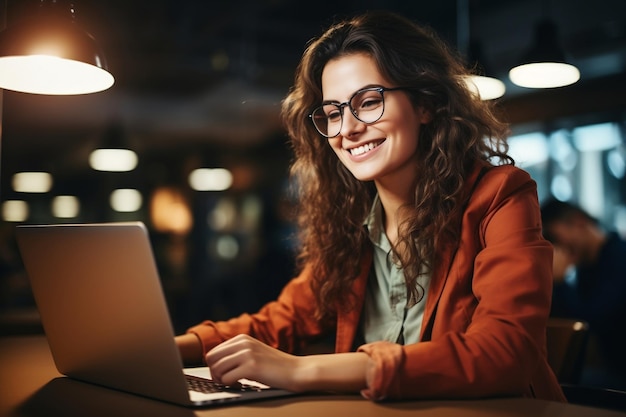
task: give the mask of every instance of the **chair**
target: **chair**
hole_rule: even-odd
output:
[[[579,320],[566,318],[559,318],[551,317],[548,322],[546,333],[548,361],[554,372],[558,380],[562,384],[576,384],[579,382],[582,370],[585,360],[586,351],[589,335],[589,326],[587,322]]]

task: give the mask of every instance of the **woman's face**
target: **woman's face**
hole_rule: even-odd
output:
[[[417,148],[418,135],[421,125],[429,122],[431,117],[422,107],[414,108],[406,92],[402,90],[384,92],[384,112],[381,118],[374,123],[368,124],[358,121],[347,107],[343,107],[343,122],[339,135],[328,140],[330,145],[341,161],[356,178],[362,181],[375,181],[378,186],[394,186],[403,185],[410,186],[415,176],[415,168],[412,160]],[[350,99],[356,91],[368,87],[376,86],[389,88],[401,86],[393,85],[380,74],[374,61],[370,56],[363,54],[353,54],[329,61],[322,72],[322,92],[324,102],[344,103]]]

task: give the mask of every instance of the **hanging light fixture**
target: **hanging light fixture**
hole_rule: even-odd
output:
[[[127,147],[125,134],[122,125],[118,122],[113,122],[106,130],[102,139],[101,146],[91,152],[89,158],[89,163],[92,169],[99,171],[118,172],[126,172],[134,170],[138,164],[138,157],[136,153]]]
[[[492,77],[477,75],[471,75],[466,77],[465,81],[469,89],[473,91],[483,100],[492,100],[503,96],[506,90],[506,88],[503,82],[496,78]]]
[[[464,80],[469,90],[476,94],[482,100],[492,100],[503,96],[506,90],[505,83],[494,77],[488,76],[484,65],[485,61],[482,50],[477,42],[470,42],[470,23],[469,0],[457,0],[457,39],[458,47],[462,54],[466,55],[468,61],[473,67],[473,73],[465,77]]]
[[[529,88],[552,88],[566,86],[577,82],[580,78],[580,73],[577,67],[567,62],[565,53],[561,47],[558,40],[556,23],[549,19],[543,19],[536,24],[534,35],[533,44],[520,63],[509,71],[509,76],[512,82],[519,86]]]
[[[483,55],[481,45],[477,42],[470,42],[469,55],[469,62],[474,64],[474,70],[475,74],[468,76],[465,80],[469,88],[477,94],[483,100],[491,100],[504,96],[506,89],[505,84],[497,78],[486,75],[491,73],[486,70],[485,62],[486,61]]]
[[[104,55],[92,36],[77,24],[74,5],[68,1],[58,0],[40,0],[38,10],[9,26],[0,33],[0,88],[34,94],[69,95],[93,93],[105,90],[113,85],[114,79],[108,70]]]

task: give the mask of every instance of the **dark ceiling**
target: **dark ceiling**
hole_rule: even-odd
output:
[[[472,38],[480,41],[490,71],[506,81],[506,73],[530,44],[534,22],[546,15],[554,19],[559,28],[562,43],[574,63],[580,67],[583,79],[574,86],[540,92],[515,87],[507,81],[507,93],[501,100],[504,115],[514,124],[554,121],[591,114],[622,118],[626,105],[626,2],[622,0],[459,0],[420,1],[394,0],[335,1],[255,0],[200,1],[154,0],[77,0],[76,5],[79,21],[99,41],[107,56],[109,68],[117,80],[111,90],[87,96],[49,97],[5,91],[3,103],[2,168],[4,177],[22,169],[47,169],[77,172],[86,168],[86,156],[112,122],[124,126],[129,145],[140,152],[162,159],[207,148],[244,153],[277,141],[283,146],[278,114],[280,102],[292,82],[294,68],[307,42],[335,18],[367,9],[390,9],[432,26],[452,44]],[[8,0],[5,16],[9,24],[21,13],[39,2],[32,0]],[[469,30],[459,32],[458,10],[468,11]]]

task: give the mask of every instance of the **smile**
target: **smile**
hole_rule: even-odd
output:
[[[356,156],[361,155],[372,150],[377,147],[384,142],[384,140],[380,140],[382,141],[372,142],[354,148],[348,149],[351,155]]]

